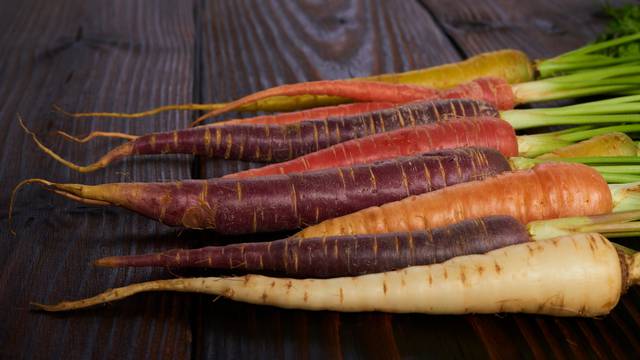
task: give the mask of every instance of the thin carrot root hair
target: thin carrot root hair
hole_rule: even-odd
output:
[[[124,156],[131,155],[133,147],[131,143],[126,143],[115,148],[110,151],[97,161],[91,164],[84,166],[78,165],[63,158],[45,145],[39,140],[34,132],[33,132],[25,125],[22,117],[18,114],[18,120],[20,125],[25,132],[30,135],[35,143],[43,152],[51,157],[55,160],[73,170],[83,173],[91,172],[105,167],[114,160]]]
[[[56,133],[61,136],[67,140],[72,141],[78,143],[85,143],[95,138],[101,137],[112,138],[119,138],[129,140],[136,140],[139,136],[124,133],[116,132],[112,132],[94,131],[83,137],[77,137],[60,130]]]
[[[132,118],[139,118],[151,116],[163,112],[175,110],[207,111],[213,111],[222,107],[224,104],[181,104],[161,106],[148,110],[140,112],[132,113],[104,112],[79,112],[75,113],[69,112],[54,104],[52,107],[54,111],[73,118],[94,117]]]
[[[16,234],[12,226],[13,212],[18,191],[26,185],[34,183],[40,184],[57,194],[72,200],[89,205],[98,205],[102,206],[107,205],[111,205],[111,203],[105,201],[86,199],[72,193],[68,190],[75,185],[71,184],[59,184],[40,178],[29,178],[31,179],[26,179],[17,184],[12,190],[10,199],[8,215],[8,226],[11,234],[15,236]]]

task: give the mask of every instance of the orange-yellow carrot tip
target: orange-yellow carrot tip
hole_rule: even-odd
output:
[[[126,143],[115,148],[104,155],[101,159],[94,163],[85,166],[81,166],[71,162],[63,158],[44,145],[30,129],[25,126],[22,116],[18,115],[18,120],[20,125],[27,134],[31,136],[33,140],[40,149],[55,160],[68,167],[76,171],[83,173],[91,172],[105,167],[113,161],[124,156],[131,155],[133,147],[131,143]]]
[[[80,184],[68,184],[56,183],[40,178],[29,178],[31,179],[26,179],[17,184],[12,190],[10,199],[8,221],[10,232],[14,235],[16,234],[12,227],[13,211],[17,194],[22,187],[29,184],[36,183],[41,184],[51,191],[66,198],[89,205],[100,206],[111,205],[111,202],[95,199],[87,198],[83,197],[83,189],[86,189],[88,186]],[[93,192],[99,192],[99,190]]]
[[[125,118],[140,118],[155,115],[162,112],[174,110],[208,111],[212,111],[221,107],[225,104],[187,104],[167,105],[140,112],[132,113],[104,112],[80,112],[76,113],[68,112],[56,104],[52,105],[54,111],[70,117],[78,118],[85,117],[102,117]]]
[[[70,188],[73,184],[57,184],[44,179],[36,178],[31,178],[22,181],[16,185],[13,189],[11,193],[9,208],[8,221],[8,226],[12,234],[16,236],[16,232],[12,229],[13,211],[18,190],[19,190],[24,186],[28,184],[34,183],[38,183],[43,185],[47,187],[54,187],[53,191],[62,196],[78,201],[84,200],[79,197],[72,194],[64,190],[66,188]],[[105,202],[92,201],[90,205],[105,205]]]
[[[112,132],[94,131],[83,137],[77,137],[69,134],[63,131],[59,130],[57,134],[70,141],[81,143],[85,143],[95,138],[100,137],[115,138],[119,138],[129,140],[133,140],[139,137],[138,136],[127,134],[126,133]]]

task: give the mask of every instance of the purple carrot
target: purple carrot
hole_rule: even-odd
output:
[[[304,239],[293,237],[270,242],[235,244],[224,246],[212,246],[199,249],[176,249],[160,253],[128,256],[116,256],[99,259],[95,264],[100,266],[121,267],[130,266],[197,267],[230,270],[253,273],[258,272],[279,274],[294,277],[324,278],[360,275],[394,270],[416,265],[425,265],[439,263],[457,256],[485,253],[494,249],[530,241],[529,235],[525,227],[514,218],[507,216],[492,216],[484,218],[464,221],[444,227],[423,231],[371,235],[337,236],[321,238],[308,238]]]
[[[78,201],[101,205],[117,205],[134,211],[172,226],[213,229],[221,233],[234,234],[296,229],[359,210],[460,183],[481,179],[511,170],[508,160],[496,150],[477,148],[461,148],[351,167],[242,179],[220,179],[196,180],[167,183],[119,183],[95,185],[69,184],[58,184],[39,179],[26,180],[22,183],[39,182],[59,194]]]
[[[347,116],[332,117],[322,120],[313,120],[285,125],[263,125],[233,124],[217,126],[208,126],[140,136],[111,150],[95,163],[85,166],[79,166],[64,159],[47,148],[27,129],[41,149],[58,161],[77,171],[88,172],[102,168],[119,159],[130,156],[139,155],[174,153],[200,155],[219,158],[263,162],[279,162],[289,160],[346,141],[401,128],[422,125],[458,117],[499,116],[498,110],[487,103],[470,100],[454,99],[416,102],[394,108]]]

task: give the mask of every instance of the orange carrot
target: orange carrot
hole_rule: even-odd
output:
[[[612,212],[613,202],[611,192],[606,182],[594,169],[581,164],[555,163],[536,165],[532,170],[509,172],[481,181],[475,181],[408,198],[376,207],[372,207],[343,216],[328,220],[302,230],[296,236],[304,238],[340,235],[347,235],[419,230],[448,225],[467,219],[499,214],[512,216],[524,223],[536,220],[549,219],[572,216],[596,215]]]
[[[217,110],[212,111],[202,116],[191,124],[195,125],[210,117],[216,116],[262,99],[277,96],[290,96],[306,94],[339,96],[358,101],[371,102],[382,102],[403,103],[420,100],[455,98],[466,98],[485,101],[502,110],[509,109],[515,105],[514,94],[510,86],[505,80],[498,78],[481,78],[448,90],[443,90],[413,85],[401,85],[376,82],[344,80],[320,81],[297,84],[283,85],[258,92],[232,102]]]

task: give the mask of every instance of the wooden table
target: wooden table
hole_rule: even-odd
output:
[[[80,163],[89,163],[120,141],[102,139],[83,146],[66,142],[54,133],[59,129],[80,135],[94,129],[140,133],[185,127],[197,115],[187,112],[171,112],[141,120],[97,119],[73,120],[51,111],[52,103],[73,111],[139,111],[163,104],[223,101],[278,84],[308,80],[341,78],[412,69],[458,60],[485,51],[510,47],[526,51],[533,58],[551,56],[592,41],[604,22],[596,1],[567,0],[562,2],[546,0],[381,1],[140,1],[25,0],[4,2],[0,14],[0,110],[2,206],[0,210],[0,358],[305,358],[492,357],[515,358],[631,357],[640,351],[640,292],[633,288],[610,315],[599,319],[564,319],[523,315],[445,316],[315,313],[246,305],[199,295],[160,293],[139,295],[119,303],[84,311],[53,315],[29,311],[28,301],[53,302],[92,295],[105,289],[150,279],[169,278],[177,275],[164,269],[103,269],[92,267],[91,261],[106,255],[140,253],[230,240],[221,236],[175,230],[120,209],[91,207],[64,200],[34,185],[20,191],[14,214],[15,237],[9,234],[7,225],[9,190],[21,179],[36,177],[68,182],[159,181],[217,176],[253,166],[245,163],[202,160],[186,156],[167,156],[127,160],[102,171],[80,175],[45,157],[17,125],[16,113],[22,114],[31,128],[57,152]],[[194,271],[177,274],[186,276],[201,273]],[[255,238],[276,238],[276,233]]]

